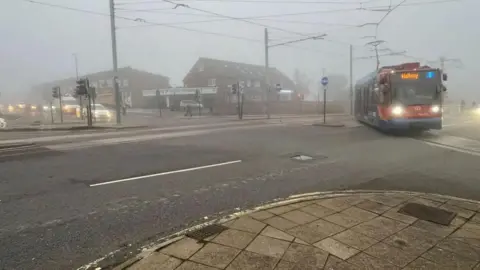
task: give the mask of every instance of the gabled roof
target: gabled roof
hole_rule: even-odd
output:
[[[169,80],[168,77],[162,75],[136,69],[129,67],[118,68],[118,77],[121,79],[132,75],[133,74],[140,74],[146,76],[156,77],[160,79]],[[105,70],[107,71],[102,71],[88,74],[84,75],[80,75],[80,77],[87,77],[91,80],[106,79],[113,77],[113,70]],[[51,86],[56,85],[68,84],[76,81],[76,77],[72,77],[49,82],[43,83],[39,85],[34,86],[34,88],[51,88]]]
[[[263,81],[265,78],[265,67],[260,65],[255,65],[230,61],[214,59],[210,58],[200,57],[192,68],[189,73],[196,71],[201,67],[206,71],[211,74],[212,73],[218,74],[222,76],[233,78],[257,80]],[[269,78],[272,84],[279,83],[285,83],[292,84],[288,86],[293,88],[294,84],[293,81],[284,74],[275,68],[271,67],[269,69]],[[188,73],[184,80],[188,78]]]

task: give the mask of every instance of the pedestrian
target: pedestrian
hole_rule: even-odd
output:
[[[463,113],[464,111],[465,105],[465,101],[463,100],[461,100],[460,108],[460,112]]]
[[[187,116],[187,115],[191,117],[193,116],[191,106],[189,105],[187,105],[186,110],[185,116]]]

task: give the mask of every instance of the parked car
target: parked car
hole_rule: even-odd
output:
[[[182,100],[180,103],[180,109],[184,111],[186,111],[187,106],[190,106],[191,109],[195,109],[202,108],[203,110],[203,106],[202,104],[192,100]]]

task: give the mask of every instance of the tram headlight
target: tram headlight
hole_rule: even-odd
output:
[[[399,106],[394,106],[392,109],[392,114],[395,116],[401,116],[404,112],[404,111],[403,107]]]
[[[440,111],[440,107],[436,105],[435,105],[431,107],[431,112],[435,113],[439,113]]]

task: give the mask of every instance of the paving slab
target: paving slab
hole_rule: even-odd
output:
[[[190,258],[191,261],[218,268],[225,268],[241,251],[241,250],[213,243],[209,243],[201,249]]]
[[[259,210],[224,221],[215,221],[229,229],[200,241],[185,237],[133,263],[128,269],[144,270],[151,269],[198,270],[226,269],[231,270],[298,270],[320,269],[327,270],[398,270],[428,269],[443,270],[468,269],[480,270],[480,209],[477,202],[458,199],[435,194],[391,192],[355,192],[334,194],[319,195],[313,199],[310,194],[305,201],[297,199],[293,202],[286,201],[283,206],[257,208]],[[399,208],[409,202],[422,203],[426,205],[448,209],[457,215],[448,226],[441,225],[398,213]]]
[[[248,246],[249,243],[255,238],[256,234],[251,233],[237,230],[233,229],[229,229],[224,231],[217,236],[212,240],[212,242],[235,248],[242,249]]]

